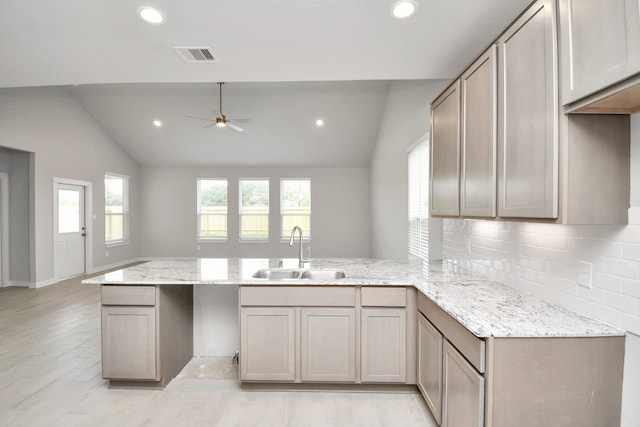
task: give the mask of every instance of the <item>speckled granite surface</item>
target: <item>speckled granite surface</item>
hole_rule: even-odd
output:
[[[362,259],[314,259],[307,268],[344,270],[347,278],[317,281],[312,284],[334,286],[414,286],[420,292],[432,300],[474,334],[480,338],[491,337],[617,336],[624,335],[623,331],[523,292],[504,284],[468,274],[456,267],[438,262],[405,261]],[[257,270],[265,268],[297,268],[297,259],[281,259],[235,258],[205,259],[187,258],[155,259],[150,262],[87,279],[83,283],[116,284],[161,284],[275,285],[287,286],[310,284],[305,280],[274,280],[256,279],[251,277]]]

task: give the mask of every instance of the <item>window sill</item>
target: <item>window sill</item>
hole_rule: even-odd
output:
[[[105,242],[105,247],[110,248],[122,246],[126,246],[130,244],[130,241],[128,240],[121,240],[119,241]]]
[[[225,238],[197,238],[197,243],[227,243],[229,239]]]
[[[269,239],[238,239],[238,243],[243,244],[267,244],[270,242]]]

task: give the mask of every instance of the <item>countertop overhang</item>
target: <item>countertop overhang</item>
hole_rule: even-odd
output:
[[[457,265],[445,262],[425,262],[417,260],[386,260],[346,258],[314,259],[307,268],[313,269],[344,270],[346,278],[308,282],[308,280],[278,280],[256,279],[251,277],[257,270],[265,268],[298,268],[298,259],[260,258],[173,258],[169,259],[153,259],[141,264],[84,280],[83,283],[109,285],[181,285],[302,286],[402,286],[413,287],[430,299],[475,335],[481,338],[498,337],[569,337],[624,336],[624,331],[502,283],[467,273]]]

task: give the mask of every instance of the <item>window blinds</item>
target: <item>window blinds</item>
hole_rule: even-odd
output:
[[[429,168],[430,164],[429,141],[428,137],[413,146],[410,150],[408,156],[408,253],[428,261],[429,244],[428,216],[429,210]]]

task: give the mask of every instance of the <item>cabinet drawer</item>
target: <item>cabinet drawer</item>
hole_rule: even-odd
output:
[[[420,293],[418,299],[418,309],[462,354],[480,373],[485,373],[485,342],[471,333],[452,317],[445,312],[427,297]]]
[[[363,287],[361,290],[361,306],[394,307],[406,307],[406,288],[402,287]]]
[[[240,304],[243,306],[328,306],[335,307],[346,306],[351,307],[355,306],[355,288],[351,287],[346,287],[294,286],[246,286],[240,288]]]
[[[143,306],[151,306],[155,305],[155,299],[156,291],[155,286],[122,286],[102,285],[101,289],[102,299],[102,305],[120,305],[124,306],[128,305]]]

